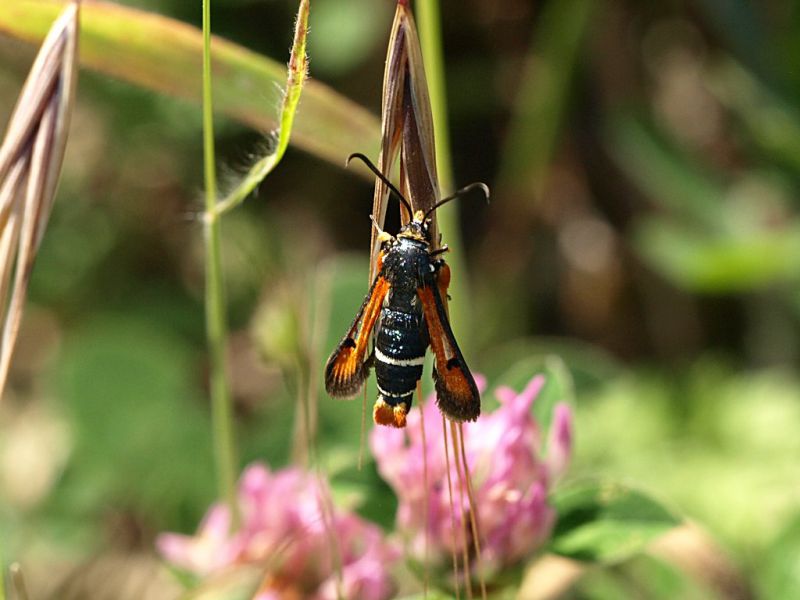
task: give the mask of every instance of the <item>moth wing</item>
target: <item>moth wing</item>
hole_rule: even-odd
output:
[[[349,330],[328,359],[325,370],[325,387],[330,397],[349,398],[355,396],[361,388],[369,373],[369,367],[365,360],[370,335],[376,323],[386,296],[391,286],[383,273],[379,273],[372,285]]]
[[[421,303],[427,326],[435,364],[434,376],[438,407],[449,418],[456,421],[475,421],[480,413],[480,395],[473,377],[454,338],[442,297],[446,292],[446,283],[436,285],[426,284],[416,290]]]

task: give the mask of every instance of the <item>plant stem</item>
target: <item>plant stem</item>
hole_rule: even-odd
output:
[[[450,139],[446,97],[440,10],[438,0],[427,0],[416,4],[417,10],[420,42],[429,90],[436,143],[436,160],[442,195],[446,195],[454,191]],[[458,332],[461,349],[469,347],[470,327],[468,292],[465,265],[460,252],[452,252],[446,256],[453,272],[460,275],[453,278],[451,285],[452,296],[458,300],[450,305],[450,318],[454,330]],[[458,204],[453,202],[437,210],[437,218],[445,240],[450,247],[457,249],[463,248],[458,223]]]
[[[429,89],[436,141],[436,160],[443,196],[453,192],[453,178],[446,96],[441,31],[441,21],[438,0],[431,0],[417,3],[417,9],[420,41]],[[443,220],[440,213],[439,220]]]
[[[220,219],[216,211],[217,191],[215,165],[210,44],[210,0],[203,0],[203,125],[205,192],[204,240],[206,249],[205,260],[206,281],[205,288],[205,305],[206,327],[210,364],[210,388],[212,408],[212,422],[218,492],[219,496],[227,502],[233,517],[233,527],[238,523],[238,511],[235,486],[237,461],[234,443],[232,410],[226,363],[227,332],[224,290],[222,272]]]

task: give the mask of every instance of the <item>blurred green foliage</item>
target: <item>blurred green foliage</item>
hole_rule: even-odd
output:
[[[797,7],[785,0],[760,3],[691,0],[683,3],[587,2],[552,0],[540,3],[442,3],[455,181],[484,180],[494,186],[491,206],[464,203],[461,208],[465,258],[470,296],[452,298],[471,312],[469,365],[495,385],[519,386],[537,371],[550,375],[536,409],[544,422],[555,400],[573,401],[577,412],[575,465],[564,487],[612,480],[655,497],[704,533],[699,571],[648,545],[645,553],[581,574],[570,593],[576,598],[788,598],[800,595],[799,338],[800,189],[799,30]],[[202,251],[198,216],[201,180],[199,108],[83,71],[62,185],[36,267],[10,389],[0,408],[0,551],[30,564],[78,560],[109,550],[149,551],[158,530],[192,531],[213,497],[202,314]],[[282,465],[292,459],[297,395],[308,389],[318,408],[314,456],[332,478],[335,497],[387,528],[392,526],[396,502],[369,460],[358,470],[362,401],[335,402],[320,391],[321,368],[366,293],[371,189],[351,175],[293,149],[253,200],[223,220],[225,270],[233,335],[231,359],[242,460]],[[377,112],[392,3],[374,9],[362,0],[314,0],[309,43],[312,77]],[[282,62],[290,41],[294,2],[213,1],[215,32]],[[218,120],[219,160],[236,176],[258,151],[260,137],[232,120]],[[0,38],[0,115],[8,114],[33,53],[27,46]],[[199,7],[177,0],[150,0],[128,3],[199,24]],[[19,452],[20,435],[31,421],[42,424],[33,452]]]
[[[617,483],[574,486],[557,492],[553,498],[553,504],[558,513],[558,520],[550,547],[555,553],[580,560],[605,563],[617,563],[636,555],[644,549],[649,542],[680,524],[680,520],[666,510],[662,506],[636,491],[627,489]]]

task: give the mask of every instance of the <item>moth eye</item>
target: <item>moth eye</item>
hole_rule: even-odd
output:
[[[457,366],[458,366],[458,362],[457,358],[453,357],[448,360],[446,366],[449,371]]]

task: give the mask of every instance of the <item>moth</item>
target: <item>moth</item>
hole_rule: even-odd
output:
[[[376,424],[401,428],[405,426],[415,388],[422,375],[426,351],[430,345],[434,356],[433,376],[439,409],[449,418],[456,421],[474,421],[480,415],[480,396],[473,377],[457,344],[448,318],[447,305],[450,270],[442,256],[449,248],[432,249],[431,216],[438,207],[475,188],[482,189],[488,200],[489,190],[484,183],[474,183],[437,202],[426,212],[413,210],[408,201],[364,155],[356,153],[348,159],[359,158],[381,179],[404,206],[411,218],[394,237],[378,227],[380,248],[377,258],[376,276],[351,326],[328,360],[325,369],[325,385],[329,396],[343,398],[354,397],[360,390],[374,365],[379,393],[373,409],[373,417]],[[373,351],[367,354],[369,340],[374,336]]]

